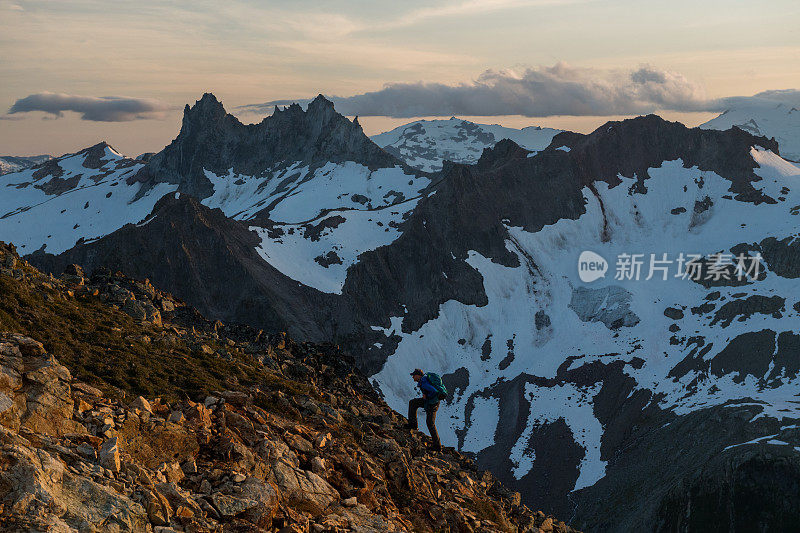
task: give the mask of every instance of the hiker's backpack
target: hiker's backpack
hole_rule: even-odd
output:
[[[435,373],[431,372],[426,374],[428,380],[438,392],[439,401],[440,400],[446,399],[448,395],[448,392],[442,381],[441,377]]]

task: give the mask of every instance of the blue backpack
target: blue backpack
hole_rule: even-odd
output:
[[[442,381],[441,377],[435,373],[431,372],[426,374],[428,380],[438,392],[439,400],[443,400],[447,398],[448,392]]]

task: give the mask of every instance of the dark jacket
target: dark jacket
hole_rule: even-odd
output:
[[[417,383],[417,387],[422,391],[426,401],[424,406],[427,408],[439,403],[439,393],[437,389],[432,385],[427,376],[423,376]]]

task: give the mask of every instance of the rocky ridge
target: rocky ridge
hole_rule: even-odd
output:
[[[520,505],[520,495],[501,486],[490,473],[479,472],[471,458],[451,449],[441,453],[427,453],[425,436],[400,429],[405,420],[390,409],[337,346],[295,343],[284,334],[268,335],[248,327],[213,322],[149,283],[102,270],[89,278],[74,264],[61,277],[45,276],[19,258],[13,246],[0,244],[0,405],[0,528],[6,531],[317,531],[573,531],[562,523]]]
[[[222,175],[231,170],[238,174],[253,176],[265,176],[284,165],[299,162],[312,166],[319,166],[329,162],[355,161],[371,168],[395,166],[402,163],[370,141],[356,121],[352,122],[335,111],[332,103],[321,95],[309,103],[307,110],[303,110],[299,104],[292,104],[282,110],[276,107],[273,115],[266,117],[258,124],[243,124],[226,110],[213,94],[207,92],[192,106],[186,105],[180,133],[165,149],[149,158],[147,165],[130,178],[129,182],[139,181],[144,183],[163,182],[180,185],[181,191],[203,198],[212,194],[214,189],[211,183],[205,176],[205,170]]]

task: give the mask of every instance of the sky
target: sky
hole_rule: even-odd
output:
[[[127,155],[159,150],[178,133],[183,106],[211,91],[244,122],[258,121],[274,102],[304,100],[323,92],[348,116],[356,115],[370,135],[421,117],[459,117],[516,127],[539,125],[588,132],[607,120],[656,111],[664,117],[694,126],[719,114],[731,99],[771,90],[800,88],[800,3],[795,0],[747,1],[552,0],[344,1],[260,1],[250,0],[136,1],[0,0],[0,155],[62,154],[105,140]]]

